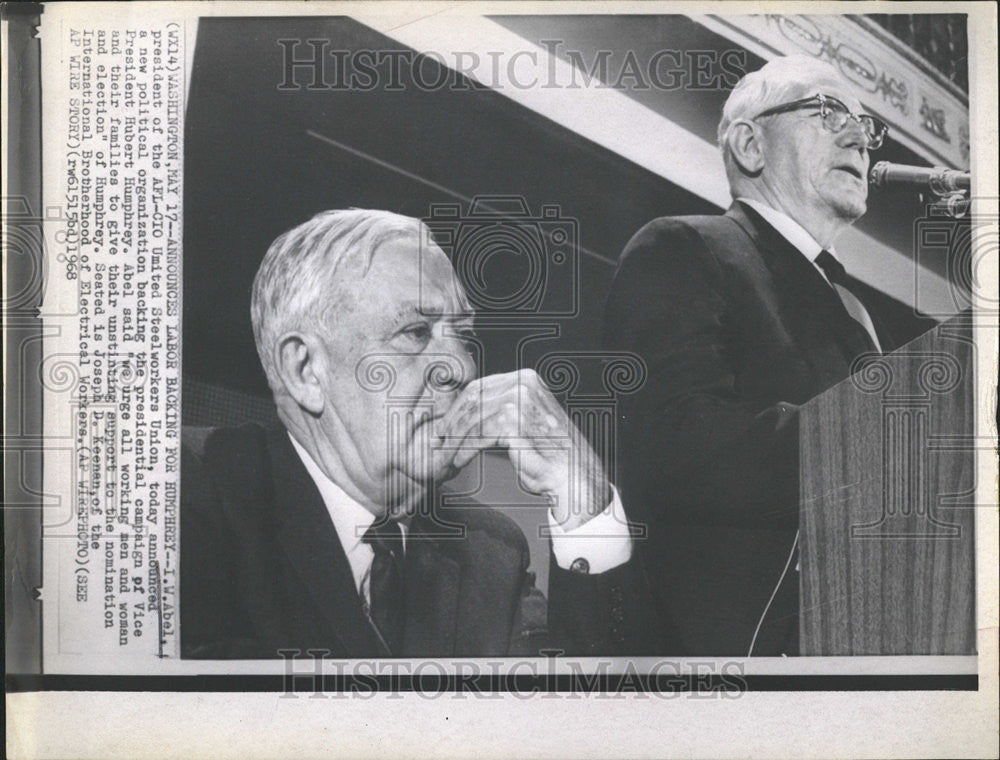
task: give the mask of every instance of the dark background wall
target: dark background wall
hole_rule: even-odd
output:
[[[285,76],[281,40],[328,39],[330,50],[404,50],[401,45],[348,18],[201,19],[192,70],[185,134],[183,370],[183,416],[185,424],[216,425],[247,421],[276,422],[254,346],[249,316],[250,288],[260,261],[274,237],[323,209],[367,206],[425,218],[433,205],[504,193],[521,198],[534,218],[547,206],[557,206],[560,219],[575,221],[579,247],[566,266],[549,270],[554,285],[564,293],[568,274],[576,275],[576,312],[569,316],[543,320],[549,335],[526,346],[521,360],[530,367],[546,352],[600,349],[603,304],[619,252],[637,229],[655,216],[718,212],[709,202],[493,91],[472,87],[415,88],[404,67],[400,89],[387,89],[384,82],[371,89],[278,89]],[[610,69],[614,72],[629,49],[646,58],[661,49],[723,51],[734,45],[684,17],[534,17],[493,19],[533,43],[555,38],[589,58],[600,49],[611,49]],[[480,499],[505,508],[528,535],[541,589],[547,586],[547,543],[537,535],[546,509],[517,490],[504,457],[490,455],[465,472],[460,485],[479,492]],[[626,93],[703,139],[714,141],[715,126],[728,90],[633,90]],[[920,199],[908,192],[886,192],[871,197],[869,214],[858,224],[866,233],[912,256],[912,221],[922,213]],[[481,329],[484,374],[515,369],[515,345],[532,327],[531,320],[517,329]],[[494,258],[486,271],[489,287],[500,294],[514,292],[525,275],[523,257],[508,255]],[[884,298],[899,334],[914,337],[927,328],[907,305]],[[904,163],[926,163],[891,139],[877,157]],[[438,64],[429,59],[423,63],[426,82],[438,79]],[[764,61],[746,53],[746,70],[758,68]],[[307,56],[311,50],[300,44],[296,56]]]
[[[418,88],[404,76],[402,90],[279,90],[284,75],[281,39],[328,39],[336,50],[401,50],[401,45],[347,18],[232,19],[202,19],[193,66],[185,136],[184,370],[186,378],[266,398],[267,390],[254,348],[249,321],[249,292],[255,271],[270,242],[280,233],[324,209],[348,206],[382,208],[423,218],[433,205],[490,193],[522,196],[535,216],[543,205],[557,205],[563,218],[577,219],[581,251],[578,258],[580,309],[574,317],[557,320],[559,339],[539,343],[537,350],[597,348],[602,306],[618,254],[631,235],[648,220],[660,215],[714,212],[712,204],[490,90],[442,88],[434,91]],[[557,37],[587,56],[622,39],[641,57],[662,49],[732,49],[732,44],[683,17],[535,17],[496,18],[532,42]],[[635,90],[628,93],[700,137],[711,140],[727,90],[682,90]],[[873,193],[869,214],[858,224],[862,230],[905,253],[912,250],[912,227],[897,220],[918,217],[921,203],[913,193]],[[498,290],[509,291],[524,274],[516,257],[495,260],[487,273]],[[510,335],[488,332],[485,372],[508,369]],[[890,140],[878,159],[922,164],[918,157]],[[906,335],[921,330],[905,305],[895,303],[898,326]],[[425,61],[426,80],[433,81],[438,63]],[[202,412],[185,403],[188,422]],[[764,62],[747,54],[747,70]],[[310,50],[301,44],[295,55],[306,56]],[[311,131],[339,145],[310,136]]]

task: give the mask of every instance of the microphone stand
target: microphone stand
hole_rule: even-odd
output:
[[[970,202],[966,191],[954,191],[942,195],[938,195],[937,199],[930,205],[934,208],[941,210],[953,218],[962,218],[967,214],[970,206]]]

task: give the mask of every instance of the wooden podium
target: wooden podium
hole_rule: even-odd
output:
[[[813,656],[858,655],[975,654],[975,519],[974,352],[970,316],[962,314],[891,354],[860,357],[853,376],[802,406],[800,421],[800,654]]]

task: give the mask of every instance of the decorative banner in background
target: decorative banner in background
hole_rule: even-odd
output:
[[[694,16],[697,22],[768,59],[781,55],[807,54],[832,63],[856,88],[856,95],[866,108],[889,124],[894,138],[933,164],[965,169],[970,167],[970,139],[967,95],[938,72],[926,61],[872,21],[859,16],[817,16],[767,14],[726,18],[719,16]]]

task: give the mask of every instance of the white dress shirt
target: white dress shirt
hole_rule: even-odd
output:
[[[858,298],[847,289],[829,282],[827,275],[815,260],[824,249],[803,227],[790,217],[754,199],[740,197],[736,199],[751,207],[756,211],[797,250],[805,256],[838,294],[850,316],[860,323],[868,333],[880,354],[882,350],[871,316]],[[839,261],[836,251],[831,246],[827,251]]]
[[[319,490],[346,555],[351,569],[356,588],[366,602],[370,603],[369,578],[375,550],[362,540],[365,533],[375,520],[374,514],[352,498],[327,476],[304,448],[289,434],[293,446]],[[401,525],[403,532],[405,550],[405,527]]]
[[[623,507],[616,489],[612,486],[613,495],[612,502],[603,512],[575,530],[566,532],[554,521],[551,510],[547,510],[553,551],[557,564],[564,569],[580,568],[582,559],[591,574],[604,572],[627,562],[631,557],[632,543]],[[289,437],[296,452],[318,488],[350,565],[356,588],[366,601],[370,602],[369,579],[374,553],[373,548],[362,540],[365,532],[375,522],[375,515],[352,498],[327,476],[300,443],[289,432]],[[406,532],[405,525],[399,524],[403,531],[404,551]]]

